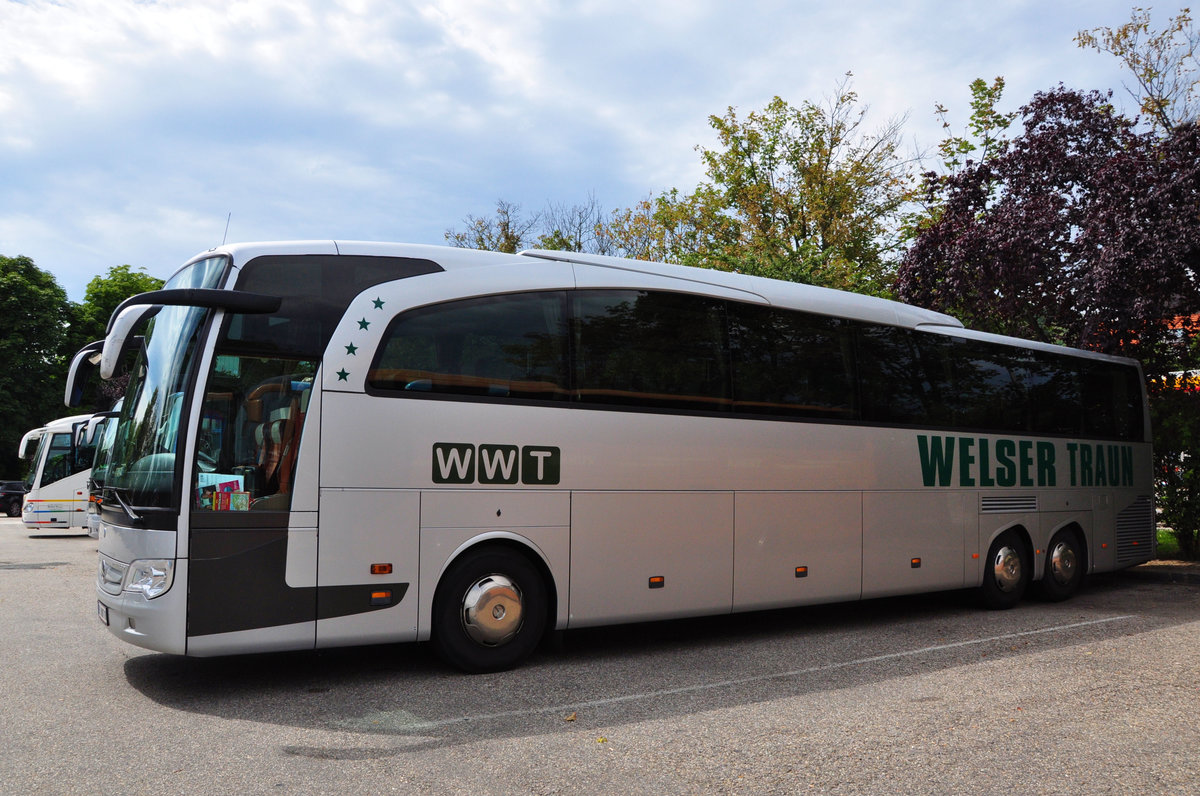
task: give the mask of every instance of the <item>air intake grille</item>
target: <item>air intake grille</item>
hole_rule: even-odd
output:
[[[981,513],[1006,513],[1035,512],[1039,509],[1036,495],[1021,495],[1019,496],[981,496]]]
[[[1132,504],[1117,515],[1116,526],[1116,562],[1118,566],[1149,560],[1153,554],[1155,526],[1151,496],[1140,496]]]

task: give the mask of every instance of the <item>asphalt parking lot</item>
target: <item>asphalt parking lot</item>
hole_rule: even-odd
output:
[[[983,612],[961,593],[571,633],[515,672],[469,677],[447,669],[423,647],[409,645],[201,660],[164,656],[124,645],[97,622],[93,589],[96,542],[86,537],[29,538],[18,520],[0,519],[0,789],[5,793],[468,793],[472,794],[691,793],[1194,793],[1200,790],[1200,584],[1127,574],[1093,577],[1073,600],[1059,604],[1028,602],[1007,612]]]

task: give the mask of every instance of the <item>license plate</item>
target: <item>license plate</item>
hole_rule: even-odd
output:
[[[99,619],[105,626],[109,626],[109,618],[108,607],[99,600],[97,603],[97,610]]]

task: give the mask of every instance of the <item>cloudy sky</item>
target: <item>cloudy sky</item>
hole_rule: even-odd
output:
[[[905,136],[911,148],[931,148],[943,135],[933,105],[946,104],[960,129],[967,116],[970,80],[1004,75],[1008,110],[1060,82],[1077,89],[1114,89],[1119,105],[1130,107],[1115,59],[1074,45],[1078,29],[1118,25],[1130,19],[1130,0],[958,0],[574,0],[0,0],[0,255],[29,255],[79,301],[90,278],[124,262],[165,278],[186,258],[221,242],[229,216],[229,241],[329,238],[437,243],[468,214],[489,215],[500,197],[536,212],[549,204],[580,204],[592,194],[604,208],[628,207],[654,191],[694,188],[703,175],[695,145],[716,145],[706,118],[735,105],[741,117],[779,95],[793,105],[827,96],[848,70],[873,128],[906,113]],[[1164,23],[1177,7],[1155,8],[1155,23]]]

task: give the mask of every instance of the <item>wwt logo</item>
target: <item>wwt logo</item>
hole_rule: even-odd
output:
[[[482,444],[477,446],[469,443],[434,443],[432,453],[432,481],[438,484],[501,484],[554,485],[560,482],[561,454],[559,447]]]

